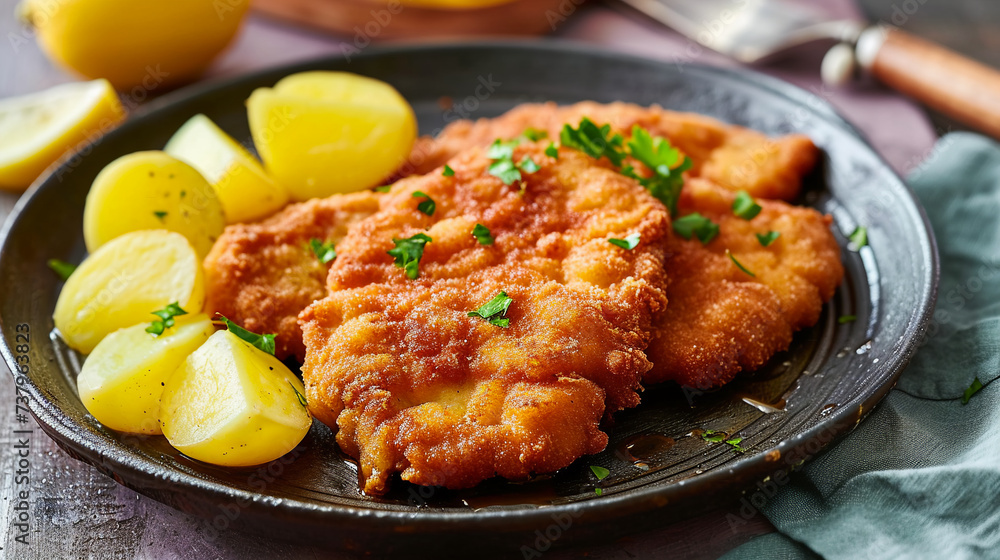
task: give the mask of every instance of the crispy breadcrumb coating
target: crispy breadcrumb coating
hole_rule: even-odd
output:
[[[788,348],[794,332],[817,323],[824,303],[830,299],[844,276],[839,247],[830,230],[831,218],[814,210],[777,201],[757,200],[763,210],[751,220],[743,220],[732,213],[734,194],[705,180],[693,179],[686,183],[680,200],[678,216],[697,212],[719,224],[719,235],[706,246],[694,237],[688,241],[673,233],[668,241],[666,270],[672,281],[667,292],[668,310],[661,315],[647,353],[654,366],[642,379],[646,385],[671,380],[685,386],[705,390],[729,382],[741,371],[755,370],[778,352]],[[777,231],[781,235],[767,247],[762,246],[755,234]],[[740,270],[726,254],[727,248],[755,278]]]
[[[664,137],[692,159],[693,166],[687,174],[692,177],[703,177],[733,191],[745,190],[755,197],[770,199],[794,200],[799,192],[803,176],[813,168],[818,158],[818,150],[807,136],[795,134],[772,138],[754,130],[727,124],[702,115],[670,111],[657,106],[646,107],[620,102],[605,104],[587,101],[567,106],[558,106],[554,103],[520,105],[500,117],[470,121],[464,120],[451,123],[436,137],[421,137],[416,144],[407,163],[401,167],[398,176],[422,174],[440,166],[456,154],[473,146],[487,146],[498,138],[513,139],[531,128],[547,132],[550,139],[558,142],[560,130],[565,123],[575,127],[584,116],[599,124],[610,124],[613,131],[630,137],[634,125],[646,129],[651,135]]]
[[[312,302],[327,295],[325,279],[331,263],[322,264],[309,247],[311,238],[338,244],[352,224],[371,215],[378,209],[378,194],[367,191],[290,205],[280,212],[258,223],[230,225],[216,242],[204,263],[207,297],[206,310],[211,314],[218,312],[252,332],[276,334],[276,357],[283,359],[291,355],[302,361],[305,357],[305,349],[297,319],[298,313]]]
[[[381,210],[353,227],[338,246],[338,257],[329,274],[330,295],[307,308],[300,316],[307,352],[303,371],[311,413],[337,430],[337,443],[359,461],[365,492],[383,494],[393,472],[414,483],[464,488],[496,475],[516,480],[564,467],[581,456],[602,450],[608,441],[599,424],[604,416],[639,403],[640,378],[650,366],[644,354],[653,319],[666,305],[663,245],[670,225],[666,209],[634,181],[574,150],[561,149],[557,160],[543,154],[545,144],[523,144],[515,149],[514,162],[529,156],[541,169],[510,186],[486,171],[492,162],[478,149],[450,161],[455,176],[445,178],[440,171],[398,182],[382,201]],[[431,236],[419,264],[419,277],[411,281],[387,253],[398,240],[422,233]],[[468,315],[502,291],[512,298],[507,329]],[[488,227],[496,242],[483,246],[470,234],[477,223]],[[625,250],[606,241],[638,233],[641,240],[636,249]],[[433,217],[417,210],[419,190],[437,203]]]

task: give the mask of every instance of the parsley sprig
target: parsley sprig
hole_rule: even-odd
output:
[[[470,234],[475,237],[480,244],[486,246],[493,245],[495,240],[489,229],[481,224],[477,223]]]
[[[159,319],[151,323],[144,331],[158,337],[167,329],[175,325],[174,317],[188,314],[188,312],[181,308],[178,302],[172,302],[164,308],[153,312]]]
[[[731,447],[735,451],[739,453],[744,453],[745,449],[740,445],[743,440],[743,437],[726,438],[728,437],[726,433],[713,430],[705,430],[701,435],[701,437],[704,441],[712,443],[725,443]]]
[[[271,355],[275,355],[275,334],[256,334],[241,327],[224,316],[220,314],[219,315],[227,330],[235,335],[242,340],[249,343],[253,346]]]
[[[684,180],[682,173],[693,165],[691,159],[685,156],[682,161],[680,152],[670,144],[669,140],[661,137],[654,138],[644,129],[634,125],[632,132],[632,138],[628,143],[630,155],[653,171],[653,175],[647,178],[637,175],[631,167],[624,168],[622,173],[637,179],[655,197],[666,205],[672,216],[677,215],[677,207]]]
[[[637,125],[633,127],[631,139],[626,143],[621,134],[611,134],[610,125],[598,126],[585,116],[581,121],[577,129],[565,124],[560,136],[561,145],[579,150],[595,158],[607,157],[609,161],[617,167],[621,167],[626,156],[630,156],[651,170],[651,176],[646,177],[636,172],[635,167],[628,165],[621,169],[621,173],[637,180],[655,197],[665,204],[674,216],[677,212],[677,206],[683,184],[683,172],[693,166],[690,158],[682,155],[666,138],[654,137],[647,131]]]
[[[742,219],[747,220],[751,220],[761,212],[762,208],[752,197],[748,192],[740,190],[737,194],[733,202],[732,207],[733,214]]]
[[[613,238],[609,238],[608,242],[618,247],[628,250],[634,249],[639,244],[641,237],[639,233],[633,233],[623,239]]]
[[[979,392],[984,386],[977,376],[972,383],[964,392],[962,399],[961,404],[964,405],[968,404],[973,395]]]
[[[450,177],[455,175],[454,171],[449,165],[445,164],[442,173],[442,175],[446,177]]]
[[[596,159],[606,157],[616,166],[620,167],[626,154],[622,148],[624,138],[619,134],[610,135],[610,125],[606,124],[599,127],[588,118],[584,117],[576,129],[566,124],[560,132],[560,143],[564,146],[576,149]]]
[[[780,232],[771,230],[763,234],[757,232],[756,237],[762,247],[767,247],[780,237]]]
[[[504,142],[498,138],[487,150],[487,157],[493,160],[488,169],[489,173],[497,177],[508,186],[523,179],[523,174],[532,174],[539,170],[539,166],[530,157],[526,156],[516,164],[513,159],[514,148],[520,143],[516,140]]]
[[[425,234],[419,233],[409,238],[403,239],[392,238],[395,248],[386,252],[390,255],[394,257],[394,263],[396,267],[404,269],[407,277],[411,279],[416,279],[419,275],[418,267],[424,251],[424,247],[426,243],[432,242],[432,238]]]
[[[598,480],[601,481],[608,477],[610,473],[609,469],[599,466],[593,465],[589,467],[591,471]],[[602,488],[596,486],[594,490],[596,495],[601,496],[603,492],[602,493]]]
[[[849,248],[856,252],[868,245],[868,241],[867,228],[863,226],[857,226],[853,232],[849,235]]]
[[[417,190],[412,193],[412,197],[417,198],[423,198],[426,200],[419,202],[417,206],[418,210],[428,216],[433,216],[436,208],[436,204],[432,198],[424,192]]]
[[[675,232],[682,237],[689,240],[693,236],[697,237],[702,244],[707,244],[713,240],[719,233],[719,226],[706,217],[697,212],[694,212],[672,221],[672,226]]]
[[[329,242],[325,242],[316,238],[312,238],[309,243],[309,247],[313,253],[322,264],[325,264],[333,260],[337,257],[337,254],[333,244]]]
[[[725,253],[731,261],[743,272],[747,274],[752,277],[756,277],[756,275],[737,260],[736,258],[728,248]]]
[[[493,325],[505,328],[509,327],[509,318],[505,317],[507,311],[513,300],[502,289],[494,298],[474,311],[468,312],[468,316],[473,317],[478,316]]]
[[[58,275],[61,280],[65,282],[72,274],[76,270],[77,266],[67,262],[57,259],[49,259],[47,262],[47,266]]]

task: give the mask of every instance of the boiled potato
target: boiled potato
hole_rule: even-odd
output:
[[[305,406],[303,385],[291,371],[273,356],[258,349],[227,330],[217,332],[203,345],[186,359],[166,385],[161,402],[161,420],[163,433],[175,448],[192,458],[209,463],[226,466],[247,466],[261,464],[278,458],[290,451],[303,439],[311,424],[311,416]]]
[[[254,142],[269,173],[288,189],[293,199],[300,200],[360,190],[376,186],[398,168],[407,158],[417,134],[416,120],[411,107],[397,91],[384,82],[348,73],[316,71],[292,75],[278,82],[274,87],[256,89],[247,101],[249,122]]]
[[[84,237],[88,251],[93,252],[107,242],[125,233],[141,230],[166,229],[180,233],[187,238],[200,256],[204,257],[223,230],[226,223],[221,204],[213,187],[191,166],[163,152],[157,151],[135,152],[117,159],[102,170],[95,180],[87,197],[84,212]]]
[[[207,314],[176,316],[174,326],[166,329],[161,335],[153,335],[146,331],[151,322],[142,323],[111,333],[101,341],[87,358],[77,379],[80,398],[87,410],[103,425],[119,431],[154,435],[162,433],[159,424],[160,400],[166,383],[183,361],[216,331]],[[158,320],[155,316],[150,315],[151,320]]]
[[[190,313],[201,312],[205,297],[201,260],[185,237],[177,233],[164,230],[147,230],[127,233],[105,244],[83,261],[67,280],[58,298],[53,316],[55,325],[69,346],[83,353],[90,353],[103,338],[114,331],[152,320],[151,311],[160,309],[174,301]]]
[[[198,170],[216,190],[228,223],[239,223],[253,221],[274,213],[285,205],[289,198],[288,192],[267,175],[259,162],[242,146],[224,132],[205,115],[195,115],[176,132],[166,145],[164,151]]]

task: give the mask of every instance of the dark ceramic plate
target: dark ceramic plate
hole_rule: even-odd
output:
[[[35,188],[21,201],[6,224],[0,262],[0,314],[6,363],[18,370],[26,354],[31,361],[16,381],[31,395],[30,407],[43,429],[67,451],[143,494],[206,519],[205,532],[235,527],[298,540],[369,549],[472,545],[514,548],[546,545],[541,533],[564,544],[591,538],[605,539],[697,513],[771,476],[770,486],[786,481],[782,475],[850,431],[890,390],[924,333],[936,292],[937,262],[933,238],[922,212],[909,190],[861,138],[821,100],[789,85],[749,72],[669,64],[577,47],[543,44],[470,44],[369,50],[349,61],[334,57],[180,91],[158,100]],[[455,118],[494,116],[524,101],[627,101],[701,113],[773,134],[807,133],[825,151],[826,159],[810,178],[802,201],[833,215],[847,273],[845,281],[815,327],[799,333],[791,349],[761,371],[708,395],[667,386],[648,389],[640,407],[617,415],[606,452],[582,459],[553,476],[523,484],[490,481],[466,492],[414,487],[397,480],[390,495],[379,500],[359,494],[354,466],[340,456],[329,430],[318,423],[297,450],[284,459],[256,469],[219,469],[180,457],[161,437],[136,438],[108,431],[87,414],[76,394],[74,379],[80,360],[53,336],[51,315],[61,284],[45,264],[50,257],[78,263],[86,255],[81,233],[82,209],[89,185],[103,166],[127,152],[162,148],[172,133],[192,115],[203,112],[238,139],[249,139],[244,102],[253,88],[270,85],[289,73],[319,69],[347,70],[389,81],[413,104],[423,133],[433,133]],[[868,225],[870,245],[859,252],[847,251],[845,236],[859,224]],[[742,438],[743,455],[723,443],[705,442],[697,430],[714,430]],[[592,464],[611,470],[600,484],[589,470]],[[857,321],[840,325],[841,315],[857,315]],[[441,109],[445,98],[455,103],[451,110]]]

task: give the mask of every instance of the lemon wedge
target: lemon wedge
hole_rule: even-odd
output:
[[[381,81],[349,73],[316,71],[291,75],[278,82],[274,87],[256,89],[247,101],[249,124],[255,145],[270,175],[287,188],[293,199],[304,200],[376,187],[405,161],[416,137],[417,127],[414,113],[407,101],[391,86]]]
[[[281,208],[288,202],[289,196],[286,190],[267,175],[259,162],[242,146],[224,132],[206,116],[199,114],[187,121],[171,138],[164,149],[167,154],[187,163],[199,171],[216,190],[228,223],[239,223],[252,221],[270,215]]]
[[[72,83],[57,86],[39,93],[0,100],[0,188],[22,192],[49,166],[67,151],[81,148],[116,126],[125,117],[125,111],[110,83],[102,79],[88,82]]]

